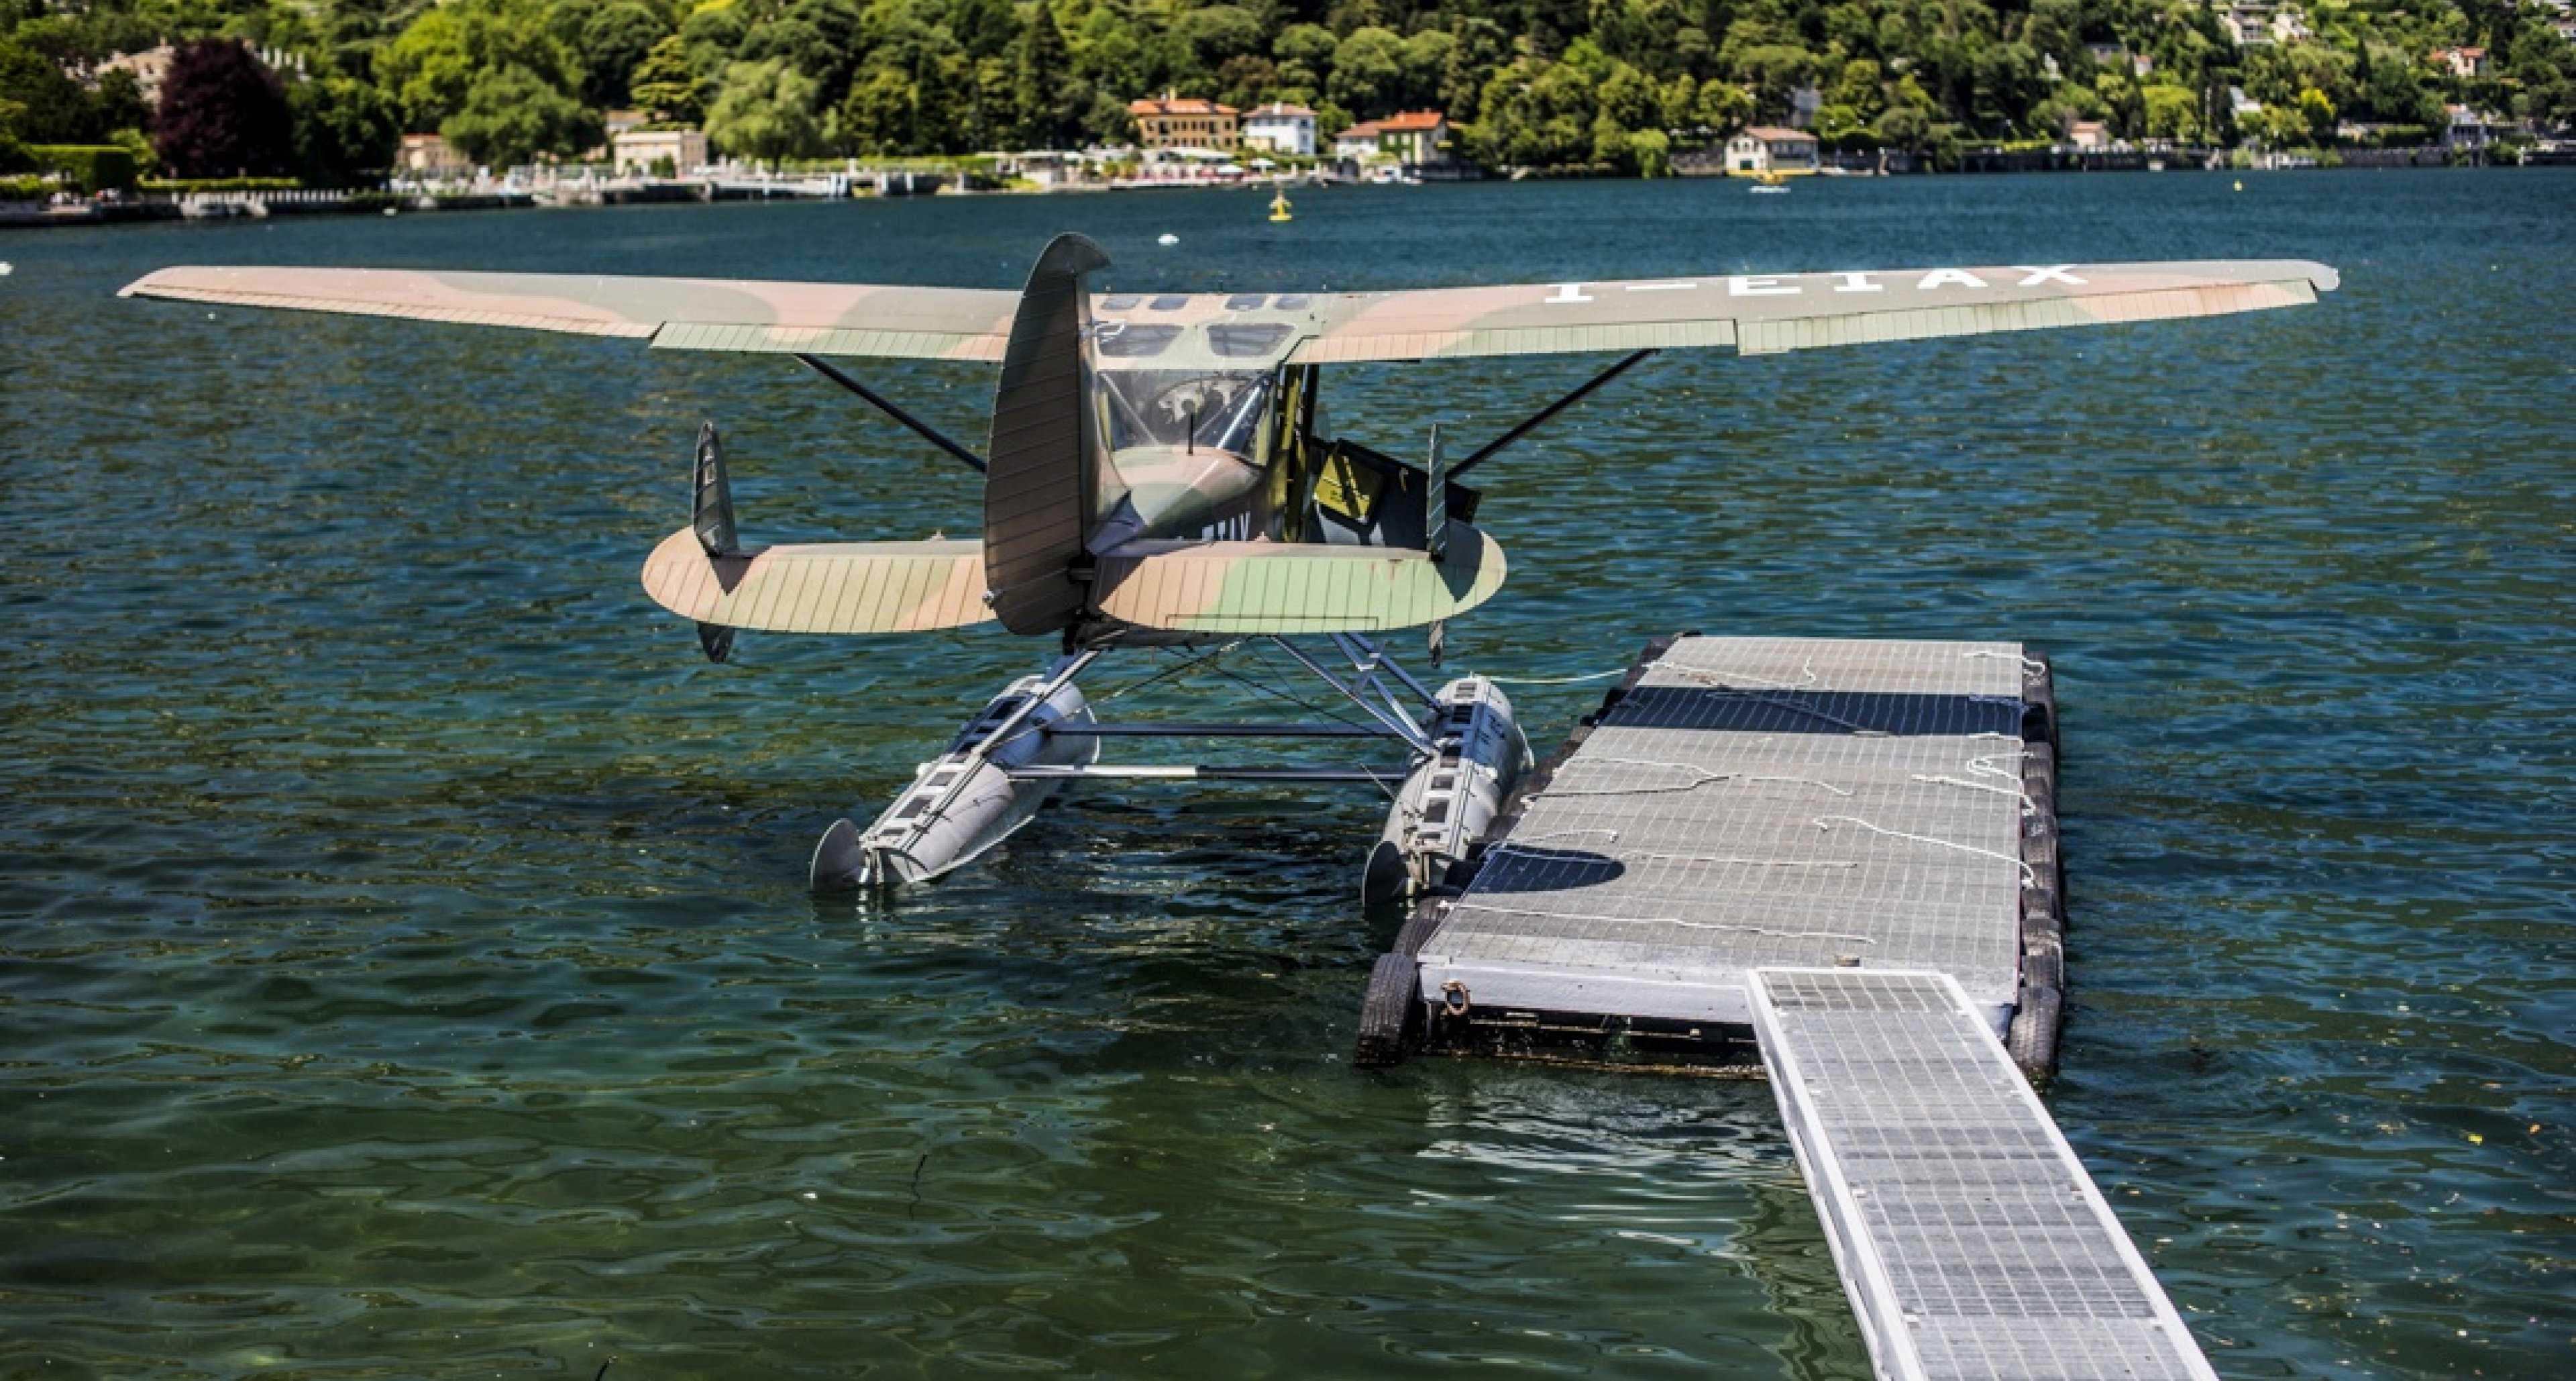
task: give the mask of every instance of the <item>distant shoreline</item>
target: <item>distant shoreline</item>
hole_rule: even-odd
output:
[[[653,184],[640,195],[556,199],[516,190],[441,194],[309,189],[166,195],[55,207],[36,203],[0,203],[0,230],[324,215],[402,216],[466,211],[599,209],[626,206],[778,202],[898,201],[925,198],[1080,195],[1156,191],[1275,191],[1272,182],[1246,179],[1234,182],[1180,181],[1126,185],[1091,184],[973,189],[949,185],[934,192],[821,196],[784,190],[766,195],[734,189],[708,195],[706,183]],[[1793,181],[1827,183],[1851,179],[1909,179],[2002,174],[2131,174],[2481,169],[2486,171],[2576,165],[2576,160],[2553,158],[2519,164],[2381,159],[2342,161],[2340,167],[2301,161],[2246,168],[2182,161],[2162,166],[2096,166],[2022,161],[2000,153],[1977,158],[1955,172],[1862,173],[1845,170],[1798,174]],[[1543,175],[1441,181],[1497,183],[1528,181],[1641,181],[1632,177],[1554,177]],[[1689,182],[1751,181],[1743,176],[1698,174],[1658,180]],[[1339,189],[1297,183],[1286,188],[1314,193]]]

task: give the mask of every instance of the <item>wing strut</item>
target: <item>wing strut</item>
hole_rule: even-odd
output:
[[[827,361],[809,353],[797,353],[796,358],[822,375],[855,394],[893,419],[980,473],[987,472],[988,466],[984,459],[938,431]]]
[[[1449,468],[1447,478],[1454,480],[1523,437],[1561,412],[1656,353],[1654,349],[1641,349],[1630,354]]]

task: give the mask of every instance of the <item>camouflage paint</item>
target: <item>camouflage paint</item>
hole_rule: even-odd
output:
[[[1435,563],[1425,551],[1253,541],[1138,541],[1099,561],[1096,579],[1096,606],[1109,618],[1142,628],[1197,633],[1305,633],[1398,629],[1446,619],[1473,609],[1500,590],[1508,570],[1502,550],[1491,538],[1467,525],[1451,524],[1449,558]]]
[[[914,632],[970,625],[993,617],[985,603],[981,542],[955,540],[787,545],[751,549],[736,555],[708,555],[694,526],[674,532],[657,546],[642,569],[642,585],[650,597],[670,612],[702,623],[731,628],[800,633],[879,633]]]
[[[1454,523],[1446,561],[1415,550],[1303,544],[1319,482],[1310,434],[1316,364],[1541,353],[1725,347],[1748,355],[1873,342],[2211,315],[2306,304],[2339,283],[2334,269],[2302,260],[2011,266],[1766,274],[1334,294],[1086,294],[1081,278],[1108,260],[1080,236],[1058,236],[1023,292],[774,282],[290,268],[170,268],[128,286],[125,294],[645,338],[658,348],[876,355],[1001,362],[983,541],[806,546],[709,557],[686,529],[654,552],[644,582],[665,607],[706,624],[799,631],[911,631],[980,621],[988,579],[1008,628],[1107,642],[1137,629],[1174,633],[1369,631],[1432,622],[1474,608],[1502,584],[1502,552],[1475,528]],[[1155,445],[1106,454],[1107,377],[1133,371],[1277,376],[1252,456]]]

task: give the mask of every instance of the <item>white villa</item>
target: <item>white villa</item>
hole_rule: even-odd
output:
[[[1314,157],[1317,151],[1317,112],[1299,105],[1274,102],[1244,113],[1242,120],[1242,140],[1245,146],[1265,147],[1276,153],[1300,157]]]
[[[1732,174],[1785,173],[1808,173],[1816,171],[1820,164],[1820,145],[1816,137],[1804,131],[1774,127],[1755,126],[1746,129],[1729,140],[1726,149],[1726,170]]]

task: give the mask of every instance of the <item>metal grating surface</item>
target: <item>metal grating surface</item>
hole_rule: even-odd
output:
[[[1754,1025],[1801,1165],[1881,1375],[1902,1380],[2215,1381],[2215,1374],[2063,1137],[1958,984],[1940,974],[1762,970],[1751,976]]]
[[[1746,969],[1860,963],[1863,967],[1949,971],[1995,1011],[2014,1002],[2018,953],[2022,653],[2018,644],[1684,638],[1659,660],[1556,773],[1422,947],[1425,995],[1455,979],[1507,1003],[1592,1011],[1619,1000],[1628,1015],[1700,1016],[1690,1004],[1656,1012],[1638,982],[1678,992],[1724,988],[1739,1002]]]

